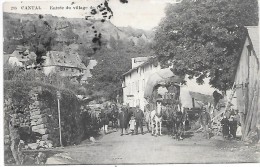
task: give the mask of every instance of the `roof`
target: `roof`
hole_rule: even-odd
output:
[[[87,81],[89,77],[92,77],[91,71],[90,70],[94,68],[97,64],[97,61],[95,60],[90,60],[88,65],[87,68],[87,69],[82,78],[81,81]]]
[[[189,91],[192,98],[197,99],[195,100],[201,101],[205,104],[208,102],[213,103],[214,99],[213,96],[204,94],[197,92]]]
[[[74,68],[87,69],[85,65],[83,64],[81,59],[78,53],[68,53],[57,51],[50,51],[47,54],[48,59],[49,57],[49,61],[45,61],[45,66],[61,66]]]
[[[124,76],[136,70],[141,67],[143,67],[148,64],[151,64],[155,58],[156,57],[150,57],[152,58],[147,58],[149,59],[140,65],[131,69],[125,73],[121,75],[123,75]]]
[[[25,62],[31,60],[36,60],[37,55],[33,52],[29,52],[29,54],[28,55],[24,54],[25,53],[17,50],[16,50],[9,56],[11,57],[15,57],[21,62]]]
[[[89,70],[87,70],[84,74],[82,78],[81,77],[81,81],[87,81],[89,77],[91,77],[92,76]]]
[[[247,26],[248,34],[252,43],[256,56],[260,57],[259,56],[259,27],[257,26]]]

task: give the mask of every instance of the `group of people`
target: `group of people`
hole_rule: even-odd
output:
[[[222,128],[222,134],[225,139],[237,139],[237,137],[240,137],[236,135],[239,133],[242,135],[242,133],[237,131],[239,131],[239,129],[237,128],[241,127],[240,123],[240,119],[238,113],[233,110],[230,110],[225,113],[222,120],[220,121]],[[209,129],[211,128],[211,120],[210,115],[206,110],[206,108],[203,108],[199,118],[200,123],[204,131],[205,136],[209,139],[210,137],[210,133]]]
[[[239,116],[237,112],[231,111],[226,113],[221,121],[223,137],[227,139],[227,138],[236,139],[237,137],[237,130],[239,125],[240,127],[240,120]]]
[[[138,135],[139,134],[144,134],[143,126],[144,124],[147,128],[147,132],[151,132],[152,128],[151,126],[152,126],[156,127],[153,125],[153,121],[151,119],[151,108],[145,106],[145,108],[143,112],[138,104],[136,107],[130,107],[126,105],[120,105],[116,107],[109,107],[111,108],[106,110],[109,111],[107,113],[105,110],[101,110],[100,118],[102,126],[102,128],[106,135],[107,131],[109,122],[112,121],[113,123],[113,119],[117,119],[116,123],[117,122],[115,126],[117,129],[117,125],[119,125],[121,131],[120,135],[122,136],[126,134]],[[183,119],[185,122],[184,118],[184,114],[180,111],[178,112],[171,108],[172,109],[169,109],[174,111],[168,113],[168,117],[169,121],[173,122],[170,128],[169,128],[172,133],[173,136],[177,138],[182,139],[184,128]]]
[[[128,134],[128,130],[130,130],[130,134],[135,135],[139,134],[138,131],[140,128],[140,134],[144,134],[143,126],[145,122],[147,127],[147,131],[150,132],[151,128],[151,121],[150,112],[146,110],[142,111],[139,106],[131,107],[124,105],[116,107],[115,105],[110,108],[110,113],[104,111],[106,110],[101,110],[100,117],[102,128],[106,134],[108,131],[108,125],[110,121],[112,121],[112,125],[117,128],[119,124],[119,126],[121,131],[120,135],[122,136]],[[237,115],[232,114],[228,116],[230,117],[224,116],[221,122],[223,129],[223,136],[226,138],[236,138],[237,126],[239,125]],[[204,106],[201,113],[199,117],[199,121],[203,129],[205,137],[209,140],[210,136],[211,120],[209,112],[207,112]],[[181,140],[182,138],[185,122],[183,125],[183,114],[180,110],[180,114],[178,116],[178,112],[176,112],[173,120],[175,123],[173,127],[173,132],[175,136],[179,136]],[[115,121],[113,125],[113,120]]]
[[[140,108],[139,106],[135,107],[136,108],[131,108],[125,105],[119,106],[118,107],[113,104],[109,107],[104,108],[106,109],[101,109],[99,116],[100,121],[102,129],[106,135],[108,132],[108,127],[110,120],[112,123],[112,127],[117,129],[119,124],[119,126],[121,130],[121,136],[125,134],[128,134],[128,128],[131,132],[131,134],[138,134],[138,129],[140,129],[141,134],[145,134],[143,132],[143,127],[144,113]]]
[[[141,134],[144,134],[143,129],[143,125],[144,113],[140,108],[138,105],[136,108],[130,108],[126,106],[123,106],[119,108],[119,113],[118,117],[119,123],[121,130],[121,134],[119,135],[123,136],[124,134],[128,134],[128,127],[131,132],[132,135],[136,135],[138,134],[138,130],[140,127]]]

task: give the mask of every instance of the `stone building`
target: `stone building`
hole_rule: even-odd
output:
[[[87,69],[85,65],[83,64],[81,59],[78,53],[74,53],[57,51],[49,51],[44,58],[45,58],[45,61],[43,65],[43,70],[46,75],[53,73],[56,73],[60,75],[60,76],[69,77],[82,77],[86,71]]]
[[[17,46],[16,50],[11,54],[4,54],[4,65],[10,64],[9,65],[22,67],[28,69],[28,68],[32,68],[36,66],[36,59],[37,55],[33,52],[29,51],[29,48],[22,46]]]

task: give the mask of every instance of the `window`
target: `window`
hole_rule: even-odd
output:
[[[248,56],[251,56],[252,48],[251,44],[250,46],[249,44],[247,47],[248,54],[247,52]]]
[[[139,80],[137,80],[136,85],[136,89],[138,93],[139,91]]]

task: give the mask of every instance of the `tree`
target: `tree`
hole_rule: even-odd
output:
[[[54,40],[57,34],[54,32],[52,30],[48,22],[40,19],[39,19],[35,21],[28,21],[24,24],[21,27],[23,39],[22,37],[21,42],[23,45],[27,45],[30,46],[31,50],[35,52],[37,56],[36,60],[38,64],[44,63],[43,62],[42,56],[44,56],[46,52],[47,51],[51,50],[52,47],[55,40]]]
[[[93,76],[88,80],[89,84],[88,85],[88,89],[93,91],[100,92],[99,95],[111,100],[115,100],[117,95],[120,91],[121,87],[122,74],[126,72],[131,69],[131,58],[145,56],[152,56],[153,54],[149,48],[149,44],[143,44],[143,46],[133,46],[133,42],[126,40],[116,40],[112,37],[110,41],[111,50],[102,46],[101,50],[97,51],[94,58],[96,59],[98,63],[91,72]]]
[[[188,75],[190,78],[197,77],[197,82],[201,84],[206,77],[210,77],[210,84],[214,87],[220,90],[225,91],[231,87],[233,83],[233,76],[239,56],[240,49],[241,49],[246,32],[245,26],[251,26],[258,25],[258,5],[256,0],[192,0],[183,0],[180,4],[170,5],[166,8],[166,16],[161,22],[156,31],[154,49],[160,61],[165,67],[173,65],[172,71],[179,75]]]

